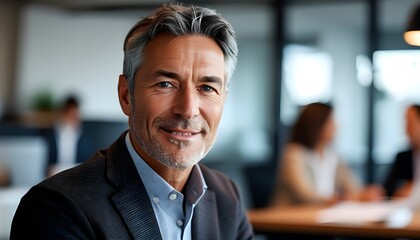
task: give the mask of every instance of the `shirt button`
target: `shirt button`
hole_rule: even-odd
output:
[[[184,226],[183,225],[183,221],[179,219],[176,221],[176,224],[180,227]]]
[[[173,193],[169,195],[169,199],[171,200],[175,200],[177,197],[177,195]]]
[[[153,200],[155,203],[159,203],[160,199],[157,197],[153,197]]]

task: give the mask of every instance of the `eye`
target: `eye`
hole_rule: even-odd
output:
[[[168,88],[172,86],[173,85],[169,82],[159,82],[157,85],[162,88]]]
[[[216,91],[213,87],[206,85],[202,85],[204,86],[200,86],[199,89],[200,90],[204,92],[216,92]]]

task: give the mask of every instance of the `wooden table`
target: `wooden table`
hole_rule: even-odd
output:
[[[248,211],[248,216],[253,227],[256,233],[294,233],[308,235],[346,236],[361,237],[371,237],[380,239],[401,238],[420,239],[420,212],[414,213],[411,222],[406,226],[402,228],[389,228],[383,223],[375,222],[355,224],[331,223],[319,223],[317,219],[319,212],[324,208],[317,206],[298,206],[294,207],[272,208],[257,209]]]

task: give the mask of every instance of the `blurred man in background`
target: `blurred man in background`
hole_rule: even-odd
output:
[[[410,145],[410,149],[402,152],[398,153],[385,180],[384,185],[386,192],[389,197],[408,197],[411,193],[414,180],[416,179],[420,182],[420,105],[410,105],[407,109],[405,114],[406,126],[406,134],[409,140]]]
[[[78,158],[79,143],[82,131],[81,130],[81,125],[79,109],[79,100],[74,96],[68,96],[63,102],[59,110],[57,121],[49,133],[47,138],[49,145],[49,156],[47,170],[47,177],[51,176],[57,173],[74,166],[86,159]]]

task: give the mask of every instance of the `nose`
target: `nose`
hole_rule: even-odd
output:
[[[181,91],[179,91],[176,97],[176,103],[174,109],[174,113],[186,119],[192,119],[196,116],[200,114],[200,107],[199,109],[200,102],[199,93],[195,88],[191,86],[192,87],[187,87],[185,88]]]

